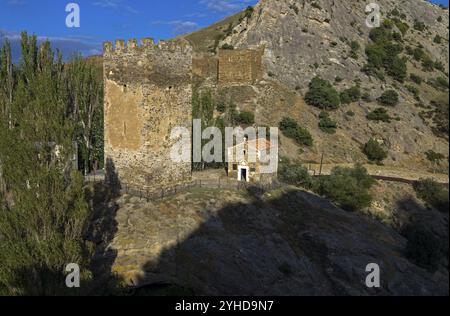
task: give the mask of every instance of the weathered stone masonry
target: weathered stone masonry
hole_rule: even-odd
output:
[[[143,39],[139,47],[136,40],[129,40],[126,46],[123,40],[117,40],[115,50],[111,42],[105,42],[104,47],[105,120],[105,161],[107,168],[107,180],[118,179],[122,187],[127,186],[142,190],[152,191],[163,188],[167,188],[191,180],[191,163],[174,163],[170,158],[171,147],[178,140],[170,140],[171,129],[176,126],[192,129],[192,108],[191,104],[192,92],[191,82],[192,50],[186,43],[164,42],[155,45],[152,39]]]
[[[179,140],[170,140],[172,128],[180,126],[192,131],[192,87],[193,77],[202,78],[204,85],[210,85],[217,89],[229,85],[251,85],[262,78],[262,70],[261,61],[263,50],[243,50],[219,51],[218,56],[193,56],[192,47],[185,41],[160,42],[155,44],[153,39],[142,39],[140,47],[135,40],[129,40],[126,46],[124,40],[117,40],[114,48],[111,42],[104,43],[105,125],[105,159],[107,182],[132,189],[150,192],[173,187],[191,180],[191,162],[175,163],[170,158],[171,147]]]

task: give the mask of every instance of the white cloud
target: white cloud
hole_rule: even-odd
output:
[[[62,53],[65,59],[70,58],[72,54],[78,52],[85,56],[101,54],[102,50],[101,41],[94,37],[88,36],[70,36],[62,37],[40,36],[37,36],[38,45],[39,44],[47,40],[50,42],[53,49],[59,49]],[[21,36],[19,32],[14,32],[0,29],[0,47],[6,39],[11,42],[13,57],[14,61],[19,60],[21,48]]]
[[[9,5],[16,6],[22,6],[26,4],[26,1],[24,0],[10,0],[6,3]]]
[[[247,0],[200,0],[200,4],[204,6],[209,10],[217,12],[228,12],[240,10],[246,6],[250,5],[250,4],[255,1]]]
[[[172,30],[175,35],[178,35],[192,32],[200,27],[199,24],[193,21],[174,20],[172,21],[154,21],[149,24],[154,25],[168,25],[172,26]]]
[[[112,9],[116,10],[120,9],[133,14],[137,14],[140,12],[129,5],[122,4],[122,0],[98,0],[94,2],[93,1],[93,5],[108,9]]]

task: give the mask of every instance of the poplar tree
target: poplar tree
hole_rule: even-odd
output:
[[[2,108],[0,120],[0,179],[3,184],[0,189],[0,294],[13,295],[37,295],[80,294],[76,290],[67,288],[65,284],[65,267],[70,263],[79,264],[81,271],[81,291],[87,291],[86,285],[91,277],[91,273],[89,269],[92,247],[85,239],[89,210],[84,196],[82,175],[72,167],[73,143],[75,139],[76,123],[68,114],[67,96],[68,78],[65,72],[61,54],[54,55],[49,42],[44,42],[38,47],[36,37],[22,33],[22,57],[17,67],[12,67],[10,48],[8,44],[1,49],[0,70],[1,102]]]

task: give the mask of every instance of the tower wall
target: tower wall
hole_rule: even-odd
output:
[[[139,46],[136,40],[130,40],[126,43],[118,39],[114,48],[111,42],[104,43],[104,73],[105,95],[104,105],[105,127],[105,164],[108,181],[142,190],[152,191],[163,188],[167,188],[191,180],[191,162],[175,163],[170,158],[171,147],[179,140],[170,140],[171,132],[174,127],[184,127],[191,131],[192,127],[192,88],[191,84],[192,48],[186,43],[161,41],[156,45],[152,39],[142,39]]]

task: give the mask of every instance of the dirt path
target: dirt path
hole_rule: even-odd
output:
[[[389,166],[385,166],[371,165],[369,164],[364,166],[368,171],[370,175],[382,178],[382,177],[396,179],[402,179],[408,181],[416,181],[425,178],[432,178],[438,182],[448,184],[449,182],[449,178],[448,174],[442,174],[411,170]],[[332,169],[336,167],[353,167],[353,164],[324,164],[322,168],[322,175],[327,175],[331,174]],[[305,165],[312,173],[319,174],[320,170],[320,164],[307,164]]]

